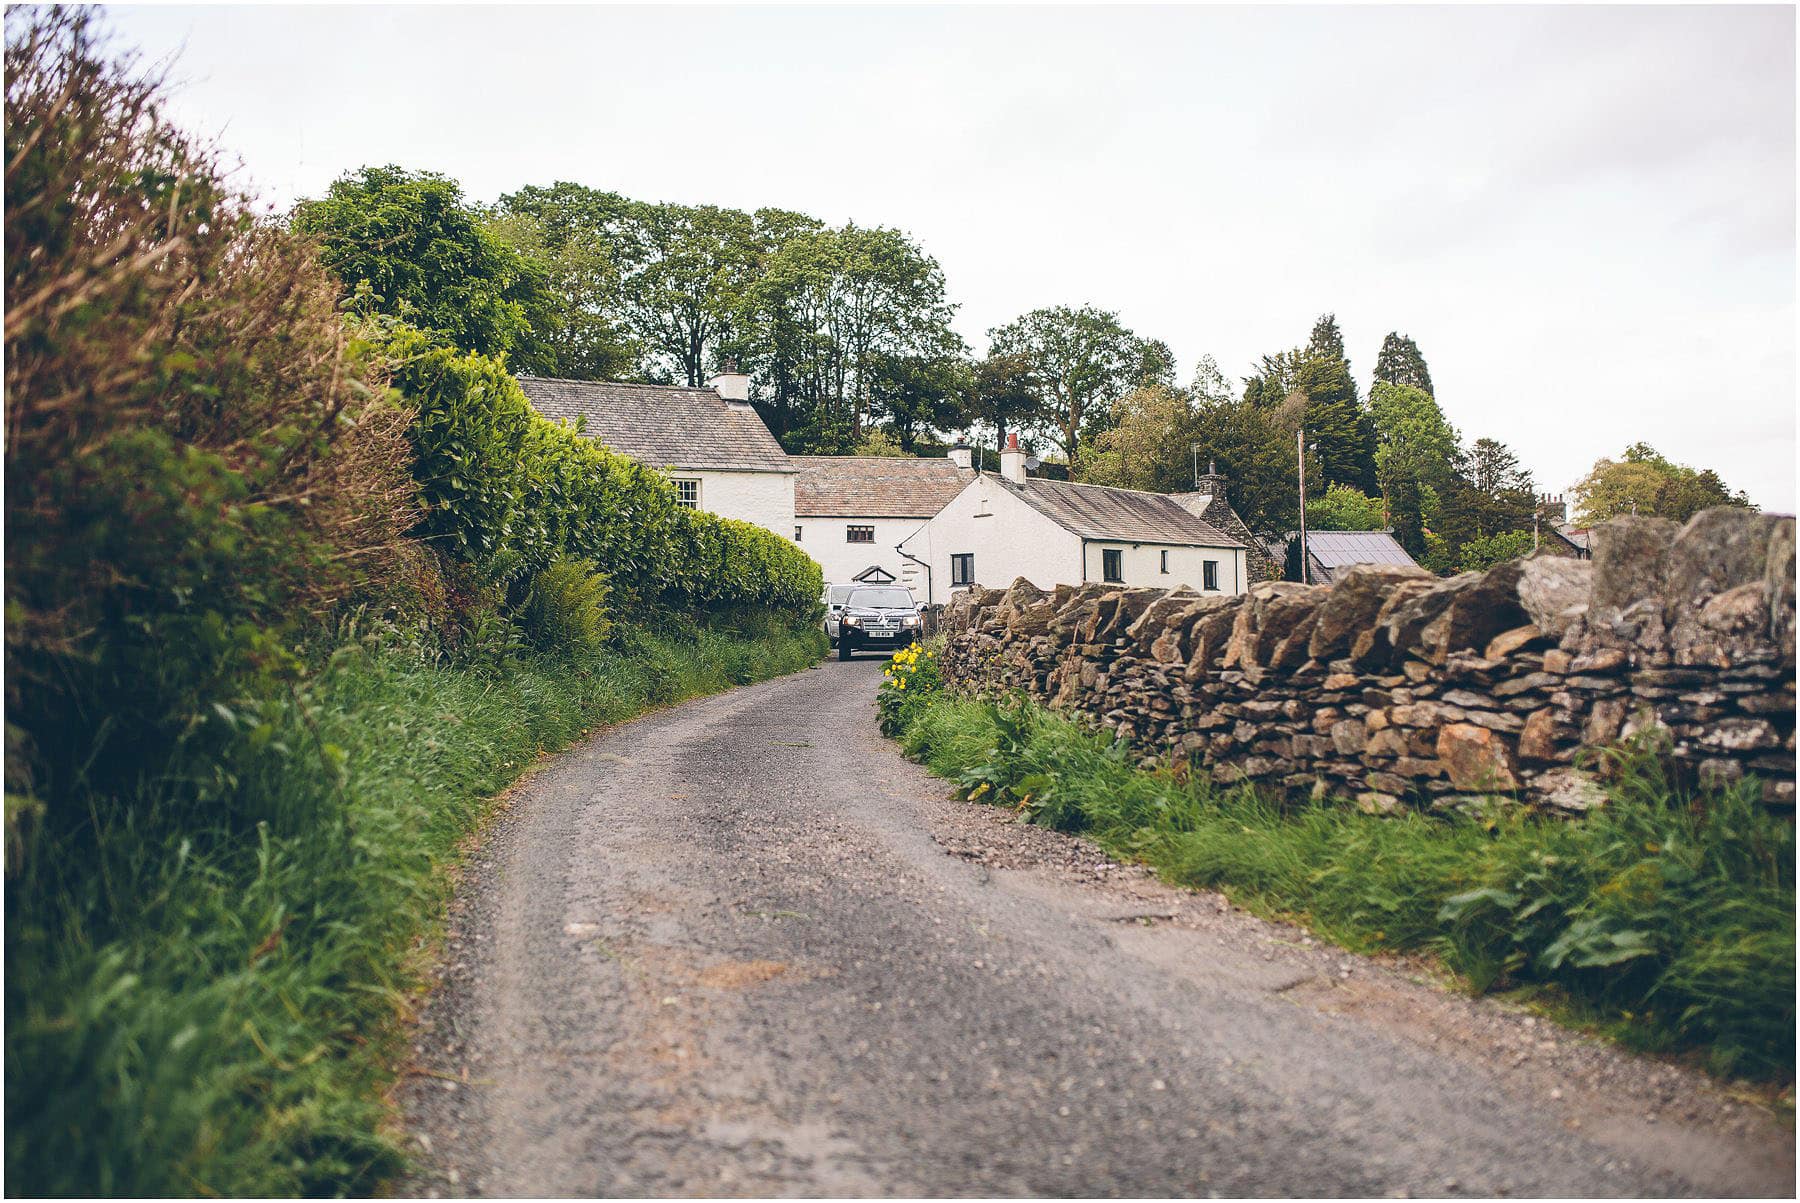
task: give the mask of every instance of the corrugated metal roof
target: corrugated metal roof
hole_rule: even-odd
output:
[[[1068,531],[1089,539],[1227,548],[1243,546],[1238,540],[1207,523],[1167,495],[1033,478],[1021,484],[994,476],[996,482]]]
[[[790,458],[798,473],[795,482],[795,511],[797,516],[933,517],[975,476],[973,469],[963,469],[947,458],[798,456]]]
[[[535,409],[552,420],[586,419],[584,434],[621,453],[653,467],[789,472],[795,469],[758,414],[749,405],[728,403],[712,389],[569,380],[521,376],[518,381]]]
[[[1315,561],[1325,568],[1334,569],[1355,564],[1396,564],[1417,566],[1415,562],[1389,533],[1384,531],[1307,531],[1307,550]]]

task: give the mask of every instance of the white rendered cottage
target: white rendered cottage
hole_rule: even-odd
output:
[[[518,381],[533,406],[547,418],[581,424],[582,433],[637,461],[669,472],[683,503],[711,513],[757,524],[790,539],[794,532],[795,468],[749,401],[749,376],[729,370],[710,382],[710,387],[658,386],[520,376]]]
[[[827,584],[897,583],[911,587],[918,598],[926,597],[925,565],[901,555],[897,545],[947,505],[974,478],[969,448],[958,446],[943,458],[796,456],[794,539],[822,567]]]
[[[1204,594],[1237,595],[1249,589],[1245,544],[1219,530],[1166,495],[1029,477],[1015,436],[1001,454],[999,474],[977,473],[953,500],[901,544],[900,550],[927,562],[930,602],[944,604],[954,591],[975,583],[1002,588],[1021,576],[1043,589],[1092,581],[1167,588],[1184,585]]]

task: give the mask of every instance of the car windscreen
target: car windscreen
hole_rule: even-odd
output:
[[[851,592],[855,592],[854,587],[834,586],[828,590],[829,604],[843,604]]]
[[[854,591],[850,596],[847,605],[854,607],[885,609],[911,609],[916,605],[909,591],[902,588],[862,588]]]

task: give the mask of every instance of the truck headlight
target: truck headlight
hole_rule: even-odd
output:
[[[861,625],[861,620],[858,616],[852,615],[844,615],[841,620],[844,625],[857,626]]]
[[[908,627],[915,627],[919,625],[919,618],[916,614],[903,617],[902,622],[903,626]]]

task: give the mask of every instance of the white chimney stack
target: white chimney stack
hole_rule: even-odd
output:
[[[1000,473],[1006,480],[1022,484],[1027,480],[1026,453],[1018,446],[1017,433],[1007,435],[1007,442],[1000,455]]]
[[[730,403],[748,404],[750,400],[750,376],[738,371],[735,359],[727,358],[722,372],[707,383],[723,399]]]
[[[948,458],[960,469],[970,469],[972,465],[972,449],[965,444],[959,442],[948,450]]]

